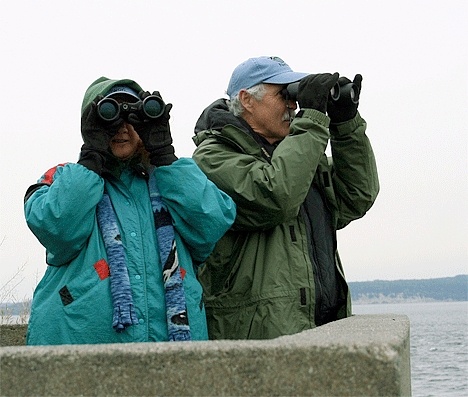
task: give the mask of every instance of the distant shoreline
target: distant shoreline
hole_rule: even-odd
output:
[[[355,305],[390,304],[397,304],[426,303],[449,302],[468,302],[468,299],[462,300],[452,300],[454,299],[438,300],[425,298],[425,299],[420,298],[416,298],[412,299],[411,298],[401,299],[392,299],[387,297],[387,298],[382,300],[374,299],[352,299],[352,304]]]
[[[398,280],[391,281],[379,280],[360,282],[348,282],[352,300],[352,304],[356,305],[363,304],[387,304],[437,302],[445,302],[468,301],[468,275],[458,275],[453,277],[426,279]],[[8,316],[17,315],[26,316],[30,313],[31,300],[26,301],[6,302],[0,302],[0,318],[4,319]]]
[[[468,301],[468,275],[459,275],[453,277],[413,280],[400,280],[390,281],[378,280],[367,282],[348,282],[353,304],[374,304],[397,303],[410,303],[448,301]]]

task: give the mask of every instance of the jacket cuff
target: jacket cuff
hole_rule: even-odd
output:
[[[317,110],[313,109],[302,109],[296,114],[295,118],[309,119],[316,123],[317,123],[327,128],[330,124],[330,118],[325,114]]]
[[[348,135],[352,132],[358,129],[359,126],[365,125],[365,120],[360,116],[359,111],[355,117],[347,121],[339,123],[331,123],[329,128],[331,137],[338,137]]]

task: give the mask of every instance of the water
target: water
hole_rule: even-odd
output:
[[[413,397],[439,397],[468,396],[468,302],[459,302],[402,303],[394,304],[379,304],[353,305],[353,314],[373,314],[382,313],[405,314],[410,318],[410,346],[412,393]]]

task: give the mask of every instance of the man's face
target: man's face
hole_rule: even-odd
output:
[[[286,85],[264,84],[266,92],[263,98],[259,101],[251,96],[243,116],[252,128],[252,129],[271,143],[281,140],[289,134],[290,122],[294,116],[297,105],[295,101],[285,100],[281,93]]]

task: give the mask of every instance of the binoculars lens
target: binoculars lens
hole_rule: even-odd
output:
[[[336,83],[334,87],[331,88],[330,93],[331,98],[333,101],[337,101],[339,99],[341,92],[340,87],[338,83]]]
[[[119,107],[117,102],[113,100],[106,100],[104,99],[98,103],[98,113],[101,118],[106,121],[112,121],[118,117],[119,113]]]
[[[343,99],[349,99],[354,103],[358,103],[359,101],[359,92],[355,84],[354,83],[350,83],[345,85],[340,88],[340,94]]]
[[[107,122],[111,122],[121,117],[125,118],[129,113],[134,113],[141,119],[157,119],[164,113],[165,105],[164,101],[159,96],[151,95],[142,100],[135,103],[120,103],[112,98],[103,98],[97,105],[97,111],[100,118]]]
[[[164,110],[162,101],[160,101],[158,97],[154,96],[151,96],[145,99],[143,108],[146,115],[151,118],[157,118],[162,114]]]

